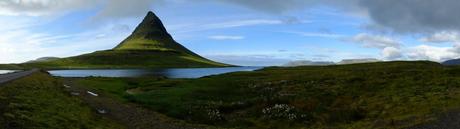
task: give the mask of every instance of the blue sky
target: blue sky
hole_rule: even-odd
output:
[[[293,60],[338,61],[345,59],[374,58],[381,60],[423,60],[442,61],[460,57],[459,36],[456,19],[451,22],[451,18],[459,14],[449,14],[449,9],[454,10],[459,3],[452,0],[432,3],[426,2],[410,3],[410,0],[377,0],[372,2],[364,0],[351,0],[347,2],[336,0],[327,0],[323,2],[311,0],[218,0],[214,1],[206,0],[139,0],[135,1],[115,0],[6,0],[0,2],[0,63],[18,63],[42,57],[65,57],[78,55],[98,50],[111,49],[131,33],[149,10],[154,11],[162,20],[168,30],[178,42],[195,52],[208,58],[226,63],[241,65],[281,65]],[[424,12],[423,8],[433,9],[430,13]],[[382,10],[392,6],[393,10]],[[442,7],[444,11],[437,11],[438,7]]]

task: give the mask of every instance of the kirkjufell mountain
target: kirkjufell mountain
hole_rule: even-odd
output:
[[[53,60],[49,60],[37,62],[31,62],[20,64],[25,67],[37,67],[50,69],[89,68],[176,68],[199,67],[216,67],[231,66],[226,64],[215,62],[205,58],[191,51],[174,40],[172,36],[168,33],[161,20],[152,12],[148,12],[148,13],[141,23],[137,26],[133,33],[114,48],[110,50],[99,51],[88,54],[72,57]]]
[[[162,51],[172,51],[181,52],[192,55],[199,56],[175,41],[171,35],[167,31],[162,22],[154,13],[150,11],[144,19],[136,28],[132,34],[112,50],[139,50]]]

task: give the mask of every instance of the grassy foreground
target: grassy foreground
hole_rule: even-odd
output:
[[[64,89],[61,83],[56,80],[45,73],[36,73],[32,75],[0,86],[0,128],[7,129],[122,129],[123,127],[113,122],[96,115],[95,112],[81,102],[78,98],[70,96]]]
[[[458,109],[460,105],[460,68],[454,67],[445,67],[435,62],[385,62],[337,66],[280,68],[268,68],[253,72],[240,72],[189,80],[177,79],[147,78],[127,78],[123,79],[115,78],[91,78],[81,79],[78,83],[100,91],[104,91],[123,101],[135,102],[173,117],[196,123],[210,124],[222,127],[263,129],[270,128],[288,128],[292,129],[301,128],[404,128],[434,120],[438,114],[453,109]]]

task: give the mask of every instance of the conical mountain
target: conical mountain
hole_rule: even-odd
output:
[[[167,31],[162,22],[154,13],[150,11],[145,17],[143,21],[137,26],[133,33],[112,50],[139,50],[162,51],[170,51],[183,52],[189,54],[198,56],[198,55],[189,50],[175,41],[172,37]]]
[[[226,64],[215,62],[202,57],[186,48],[175,41],[167,31],[160,19],[152,12],[149,12],[143,20],[137,27],[132,34],[115,47],[109,50],[95,52],[78,56],[65,58],[54,60],[38,62],[30,62],[22,64],[25,67],[43,68],[48,69],[88,68],[92,69],[95,68],[176,68],[199,67],[214,67],[231,66]]]

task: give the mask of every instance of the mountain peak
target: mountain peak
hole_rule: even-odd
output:
[[[167,31],[159,17],[155,15],[152,11],[149,11],[141,23],[137,26],[132,35],[133,36],[149,39],[156,40],[165,39],[173,39]]]
[[[136,28],[132,34],[112,50],[138,50],[161,51],[170,51],[181,52],[189,54],[198,56],[198,55],[189,50],[178,43],[177,43],[167,31],[159,17],[150,10],[142,21]]]
[[[148,11],[147,15],[155,15],[152,11]]]

